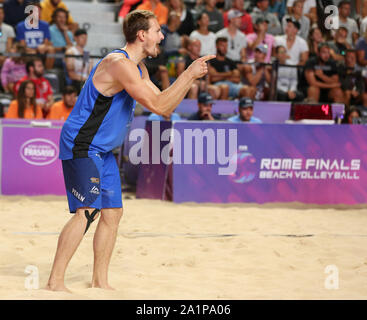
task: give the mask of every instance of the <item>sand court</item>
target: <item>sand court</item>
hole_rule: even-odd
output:
[[[43,290],[47,282],[55,252],[59,232],[70,217],[65,197],[47,196],[38,197],[0,196],[1,225],[0,230],[0,299],[365,299],[367,295],[367,220],[366,209],[362,206],[337,206],[333,207],[304,205],[299,203],[287,204],[238,204],[224,205],[187,203],[177,204],[155,200],[140,200],[129,194],[129,199],[124,199],[124,213],[111,262],[109,275],[110,283],[117,290],[111,291],[90,288],[93,263],[93,235],[97,224],[92,224],[70,264],[66,274],[66,285],[73,293],[56,293]],[[38,271],[39,290],[24,288],[30,273],[25,272],[28,266]],[[338,289],[329,287],[331,276],[338,281]]]

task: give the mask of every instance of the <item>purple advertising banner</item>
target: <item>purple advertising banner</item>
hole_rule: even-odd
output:
[[[247,202],[261,203],[272,202],[299,202],[317,204],[361,204],[367,202],[367,127],[359,125],[295,125],[255,124],[233,124],[221,122],[175,122],[174,126],[173,169],[173,201],[178,202],[212,202],[216,203]]]
[[[142,145],[141,152],[147,152],[146,162],[140,164],[139,168],[136,193],[136,198],[161,199],[166,199],[166,184],[168,172],[167,160],[168,155],[162,159],[162,151],[169,142],[160,140],[161,135],[165,130],[169,130],[172,126],[172,122],[168,121],[147,121],[145,129],[147,131]],[[130,157],[134,154],[130,151]]]
[[[65,195],[65,189],[61,166],[61,162],[58,158],[59,154],[59,140],[61,127],[49,128],[38,128],[30,126],[28,122],[18,123],[3,122],[2,131],[2,141],[1,178],[1,193],[5,195],[43,195],[47,194],[58,195]]]

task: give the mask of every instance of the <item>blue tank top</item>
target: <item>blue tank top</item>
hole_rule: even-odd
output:
[[[88,157],[91,154],[108,152],[117,147],[122,145],[133,118],[136,102],[124,89],[113,96],[107,97],[98,92],[94,85],[92,80],[95,72],[98,66],[103,59],[102,58],[92,70],[84,86],[72,111],[63,126],[60,138],[60,153],[59,158],[63,160]],[[123,53],[129,59],[127,52],[123,50],[116,50],[112,51]],[[142,76],[142,71],[138,65],[140,76]]]

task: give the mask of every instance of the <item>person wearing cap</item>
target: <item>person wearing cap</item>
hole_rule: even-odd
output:
[[[298,32],[298,35],[304,39],[307,40],[310,29],[310,19],[306,16],[303,13],[304,0],[297,0],[293,2],[292,13],[290,14],[285,15],[282,20],[282,29],[285,30],[287,23],[287,19],[292,18],[299,22],[301,27]]]
[[[78,95],[93,66],[93,61],[89,57],[89,53],[85,49],[88,39],[87,31],[84,29],[77,29],[74,35],[75,45],[67,49],[65,53],[67,55],[80,56],[80,58],[72,57],[66,57],[65,60],[67,75],[71,83],[76,89]]]
[[[275,47],[279,46],[283,46],[287,49],[287,53],[289,57],[287,60],[287,64],[294,65],[304,65],[308,59],[309,51],[308,44],[304,39],[297,35],[301,27],[299,22],[293,18],[287,18],[287,24],[285,28],[285,35],[275,37]]]
[[[305,66],[305,76],[308,86],[305,90],[308,102],[327,102],[331,101],[337,103],[344,103],[344,96],[339,78],[337,66],[334,60],[331,59],[330,50],[329,45],[325,42],[319,45],[319,51],[318,56],[308,60]]]
[[[229,23],[228,27],[224,28],[216,33],[216,38],[223,37],[228,38],[228,48],[226,56],[230,59],[237,62],[246,62],[246,54],[247,40],[245,35],[239,30],[241,23],[241,18],[243,14],[240,10],[232,9],[228,13],[228,17]]]
[[[265,60],[266,63],[269,63],[271,61],[272,49],[275,42],[274,36],[268,33],[268,21],[261,17],[256,20],[255,26],[254,24],[255,33],[247,35],[248,46],[247,47],[247,57],[248,61],[254,60],[254,49],[260,44],[264,44],[267,48],[267,54]]]
[[[223,86],[228,86],[228,96],[233,99],[244,96],[251,95],[249,86],[245,85],[241,83],[241,77],[240,72],[236,63],[232,60],[227,57],[228,39],[225,37],[219,37],[216,41],[216,45],[217,51],[216,58],[212,59],[209,63],[208,67],[209,77],[211,84],[222,87]]]
[[[253,100],[249,97],[244,97],[239,100],[238,109],[238,115],[233,116],[227,119],[228,121],[233,122],[240,123],[238,122],[259,123],[263,123],[260,119],[253,116],[253,104],[254,106]]]
[[[244,8],[244,0],[232,0],[232,5],[231,9],[234,9],[238,10],[243,13],[242,14],[241,20],[241,24],[239,28],[246,36],[254,32],[253,29],[253,24],[252,19],[250,15]],[[229,24],[228,15],[229,10],[223,13],[223,17],[224,27],[228,27]]]
[[[269,33],[270,33],[275,36],[281,34],[282,30],[280,22],[277,16],[273,13],[269,12],[268,7],[269,9],[269,0],[256,0],[256,6],[251,13],[252,21],[257,21],[257,19],[262,18],[270,23],[269,24]]]
[[[190,115],[187,120],[220,120],[221,118],[220,114],[213,114],[212,111],[212,106],[214,102],[212,96],[205,92],[203,92],[199,94],[198,101],[198,111]]]
[[[267,49],[265,45],[259,44],[255,49],[254,64],[247,64],[240,66],[240,70],[244,77],[250,89],[250,97],[257,100],[266,100],[268,96],[269,90],[269,84],[271,80],[271,66],[265,66],[265,58],[267,53]]]

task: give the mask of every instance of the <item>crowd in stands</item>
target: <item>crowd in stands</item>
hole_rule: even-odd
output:
[[[314,0],[199,0],[195,1],[173,0],[125,0],[119,9],[117,20],[121,22],[128,13],[136,8],[154,11],[165,37],[161,44],[159,57],[148,57],[145,62],[153,82],[163,90],[173,83],[192,61],[203,55],[216,54],[216,58],[210,61],[208,74],[204,79],[196,81],[187,95],[190,99],[204,99],[201,93],[206,92],[206,99],[239,100],[239,115],[241,119],[252,119],[243,110],[250,109],[250,101],[256,100],[322,102],[345,103],[347,115],[366,116],[367,104],[367,0],[348,1],[344,0],[326,0],[321,3]],[[0,56],[2,92],[11,95],[13,100],[5,117],[41,117],[51,119],[55,117],[65,119],[96,61],[89,58],[85,49],[88,39],[87,31],[79,27],[76,19],[62,0],[0,0],[0,52],[6,54]],[[49,80],[45,76],[45,72],[54,69],[63,72],[65,80],[62,97],[56,97]],[[322,5],[335,5],[338,9],[337,15],[331,18],[326,14]],[[39,19],[38,27],[30,29],[27,24],[31,23],[35,13]],[[31,12],[24,9],[31,4],[38,9]],[[209,119],[216,119],[216,115],[204,112]],[[200,106],[198,113],[192,117],[201,117]],[[66,58],[58,57],[58,53],[66,54]]]

